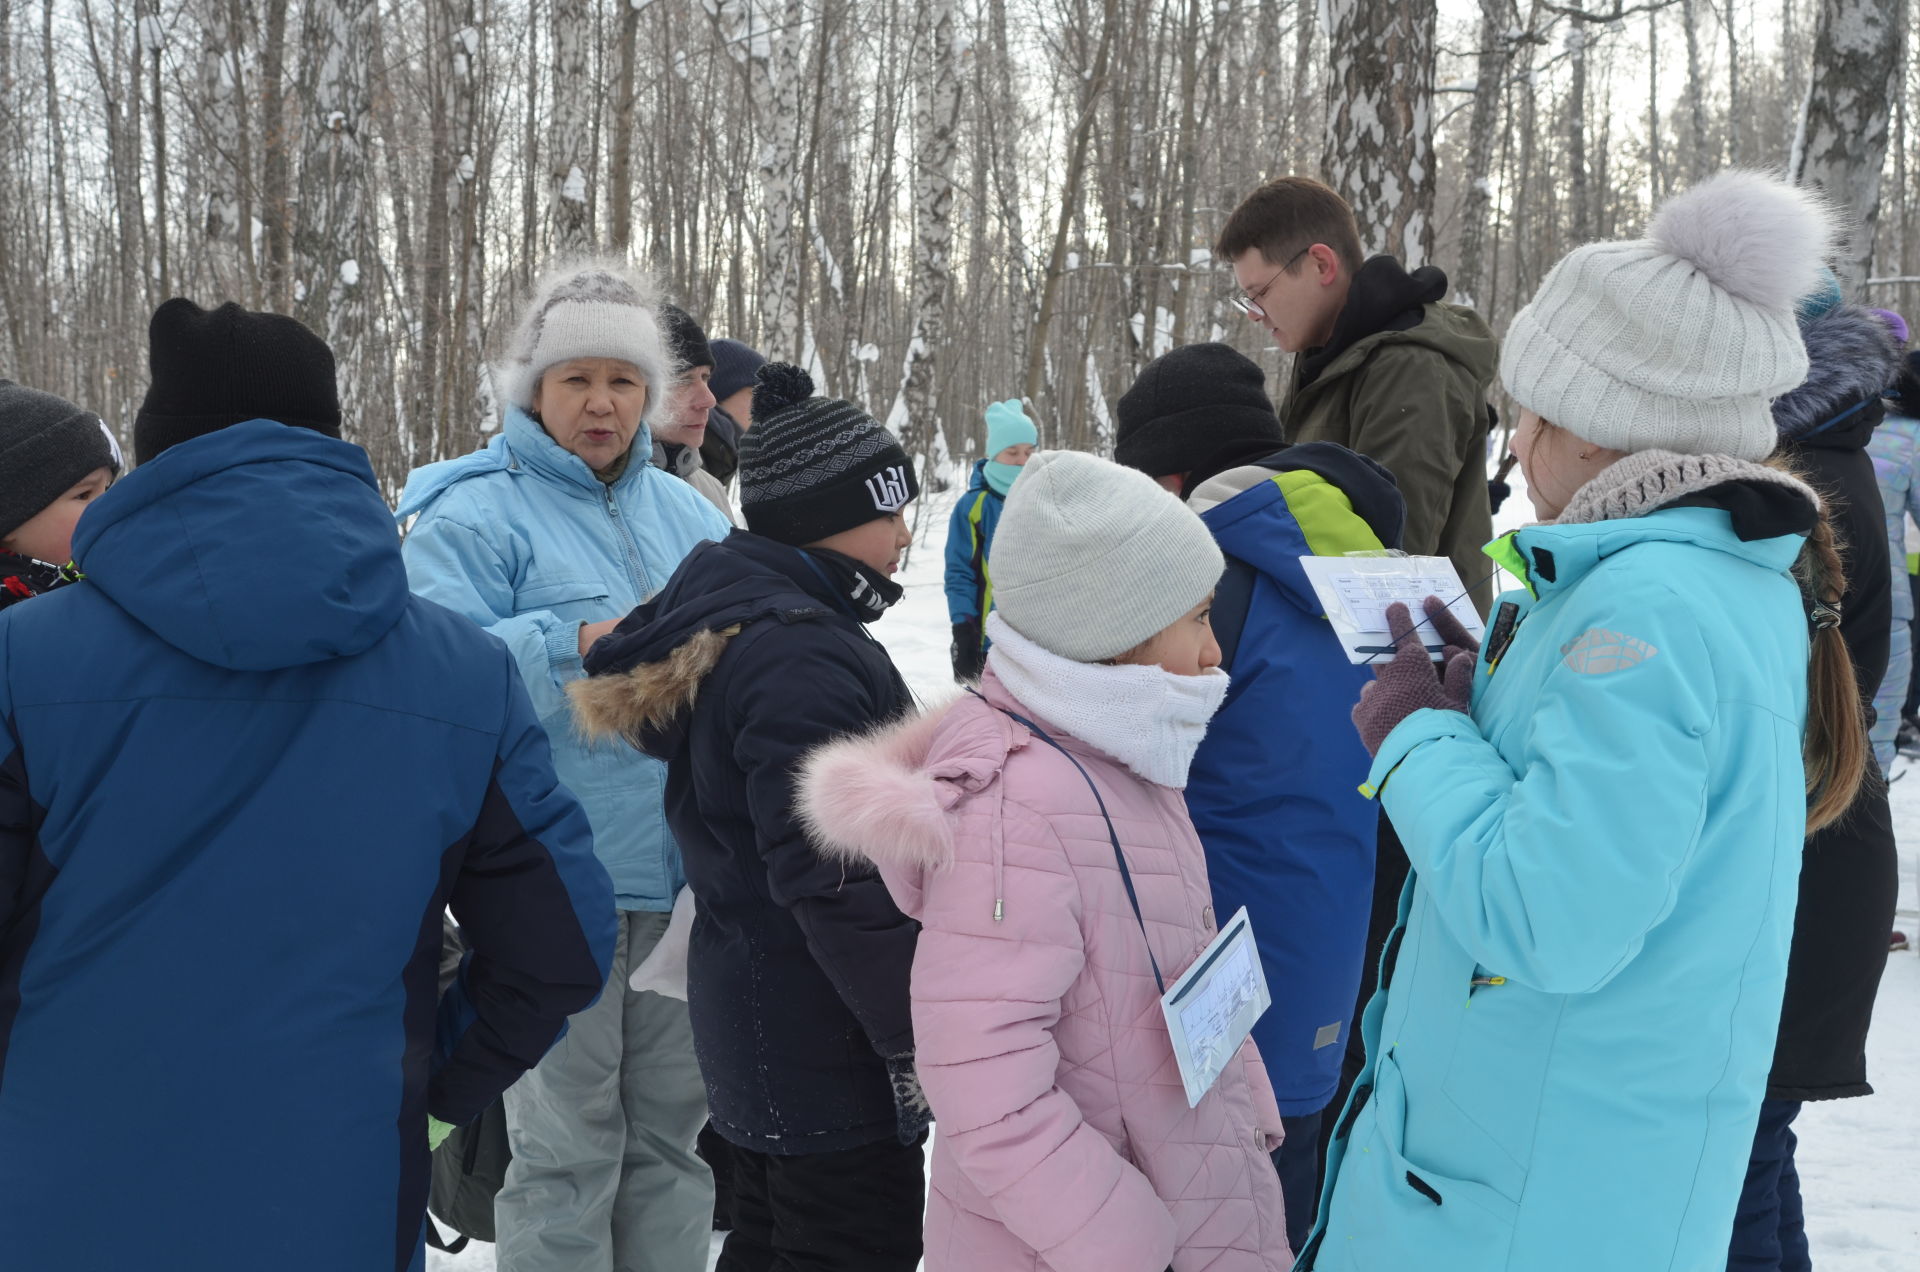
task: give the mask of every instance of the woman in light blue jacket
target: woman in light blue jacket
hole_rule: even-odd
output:
[[[1442,675],[1405,621],[1406,647],[1367,689],[1354,720],[1377,759],[1370,778],[1415,868],[1387,956],[1391,980],[1364,1014],[1369,1066],[1339,1123],[1318,1225],[1298,1266],[1323,1272],[1721,1271],[1774,1049],[1804,834],[1848,806],[1868,756],[1857,694],[1836,625],[1840,573],[1819,497],[1796,477],[1764,464],[1776,441],[1767,403],[1806,374],[1792,301],[1812,284],[1826,237],[1824,218],[1796,191],[1755,174],[1727,173],[1669,202],[1641,241],[1583,246],[1558,265],[1508,332],[1501,373],[1523,413],[1516,446],[1541,523],[1490,548],[1525,584],[1498,601],[1482,649],[1457,631]]]
[[[564,688],[581,675],[585,649],[663,585],[695,544],[724,537],[730,526],[691,486],[652,466],[648,419],[663,403],[677,376],[656,321],[660,303],[651,283],[621,265],[588,262],[551,270],[539,283],[503,371],[508,404],[500,430],[482,451],[413,472],[397,512],[402,521],[418,513],[402,549],[413,591],[471,619],[508,643],[552,744],[556,770],[589,813],[597,854],[613,879],[622,935],[608,987],[595,1007],[573,1018],[568,1035],[506,1097],[514,1161],[496,1206],[502,1272],[544,1272],[588,1265],[704,1269],[712,1204],[711,1177],[691,1149],[706,1113],[684,1002],[627,990],[628,975],[660,939],[684,877],[663,809],[664,766],[618,740],[588,744],[573,730]]]

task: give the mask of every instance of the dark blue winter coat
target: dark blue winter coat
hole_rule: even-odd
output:
[[[180,444],[122,479],[83,516],[74,543],[87,580],[0,614],[0,1266],[16,1272],[105,1272],[134,1265],[183,1272],[356,1272],[418,1268],[429,1165],[426,1117],[466,1122],[535,1061],[606,982],[617,917],[581,808],[556,780],[547,744],[505,646],[456,614],[410,595],[394,526],[361,449],[306,430],[255,420]],[[450,905],[474,952],[444,1002],[436,985],[443,909]]]
[[[1374,870],[1378,808],[1359,792],[1370,763],[1348,717],[1372,671],[1350,664],[1298,559],[1399,545],[1405,505],[1385,468],[1332,442],[1297,445],[1204,482],[1190,499],[1229,560],[1212,615],[1233,685],[1193,761],[1186,802],[1205,849],[1217,913],[1223,922],[1243,905],[1249,912],[1273,1002],[1253,1031],[1283,1116],[1307,1116],[1327,1106],[1335,1092],[1362,969]]]
[[[974,464],[968,487],[955,504],[950,519],[945,552],[944,584],[951,623],[958,624],[972,618],[983,621],[992,608],[992,587],[987,571],[988,551],[1006,500],[985,481],[985,459]]]
[[[667,764],[666,807],[697,905],[689,958],[689,1004],[695,1044],[714,1127],[728,1141],[760,1152],[785,1155],[830,1152],[881,1141],[897,1133],[892,1088],[882,1057],[905,1056],[913,1048],[908,983],[919,926],[899,912],[875,869],[826,860],[817,852],[793,810],[798,763],[818,744],[893,720],[910,706],[910,695],[884,649],[864,629],[801,550],[738,530],[723,541],[695,547],[666,588],[588,652],[589,681],[574,690],[577,713],[591,731],[618,731]]]

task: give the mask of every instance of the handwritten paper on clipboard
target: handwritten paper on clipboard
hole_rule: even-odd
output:
[[[1394,651],[1385,611],[1393,603],[1405,604],[1418,622],[1417,635],[1437,659],[1443,644],[1433,626],[1424,619],[1423,602],[1430,595],[1450,602],[1449,608],[1471,634],[1479,637],[1485,627],[1450,559],[1442,557],[1347,557],[1309,556],[1300,562],[1351,662],[1362,664],[1388,661]]]

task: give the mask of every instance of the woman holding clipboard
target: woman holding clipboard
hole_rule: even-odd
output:
[[[1404,842],[1414,871],[1388,951],[1392,979],[1364,1014],[1368,1064],[1336,1131],[1319,1223],[1300,1260],[1302,1272],[1593,1272],[1722,1270],[1774,1049],[1805,833],[1846,810],[1866,768],[1860,701],[1837,625],[1843,580],[1821,496],[1768,458],[1777,441],[1768,403],[1807,374],[1794,301],[1817,282],[1829,229],[1808,196],[1759,174],[1724,173],[1669,201],[1639,241],[1586,245],[1559,262],[1506,336],[1501,375],[1523,412],[1515,445],[1540,522],[1489,548],[1524,584],[1496,602],[1483,648],[1461,635],[1438,671],[1401,607],[1391,616],[1404,648],[1369,687],[1353,717],[1376,761],[1369,780]]]

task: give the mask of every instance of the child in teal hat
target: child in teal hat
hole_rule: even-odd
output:
[[[975,463],[968,487],[953,509],[947,541],[945,583],[953,632],[952,660],[955,679],[963,683],[979,678],[988,645],[981,629],[994,601],[986,560],[1006,495],[1033,454],[1039,440],[1037,428],[1017,399],[991,403],[985,410],[987,458]]]

